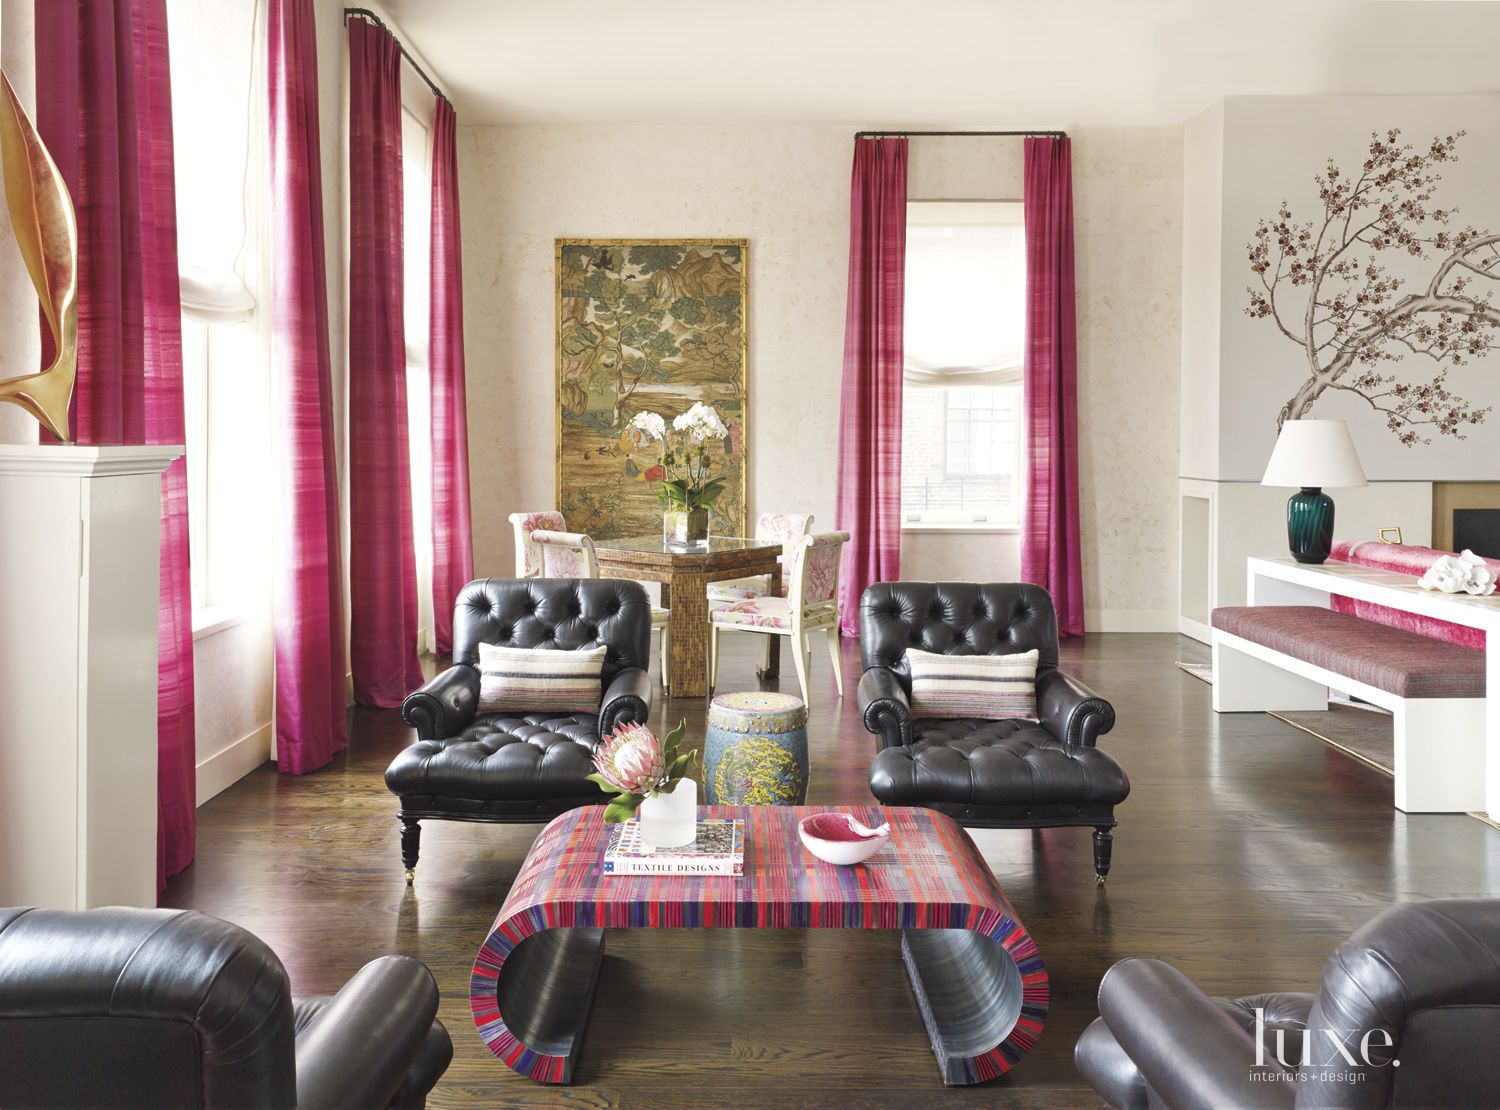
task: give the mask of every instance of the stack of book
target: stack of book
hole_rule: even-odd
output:
[[[695,841],[678,847],[651,849],[641,840],[639,819],[634,819],[612,826],[604,857],[603,873],[607,876],[656,875],[742,876],[744,863],[744,823],[738,819],[708,818],[698,821]]]

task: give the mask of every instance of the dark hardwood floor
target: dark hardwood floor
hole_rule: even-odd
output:
[[[281,777],[268,765],[200,808],[197,861],[169,885],[164,904],[202,909],[256,931],[280,953],[300,994],[333,991],[366,960],[392,952],[418,956],[435,972],[457,1054],[431,1101],[432,1107],[887,1107],[1098,1106],[1071,1065],[1072,1044],[1094,1013],[1094,991],[1111,962],[1133,953],[1171,960],[1214,994],[1314,987],[1327,954],[1351,930],[1394,901],[1492,893],[1500,888],[1500,832],[1465,816],[1406,816],[1392,809],[1390,781],[1261,713],[1214,718],[1207,685],[1175,668],[1174,659],[1205,660],[1204,647],[1174,636],[1113,634],[1064,647],[1064,665],[1114,702],[1120,723],[1103,742],[1130,774],[1134,793],[1119,810],[1113,873],[1104,891],[1094,888],[1088,830],[976,831],[974,837],[1047,961],[1052,1008],[1041,1043],[1008,1077],[975,1089],[944,1090],[901,965],[895,934],[827,932],[613,933],[573,1088],[544,1088],[514,1074],[490,1056],[473,1030],[466,997],[470,964],[537,828],[427,822],[414,890],[404,886],[392,797],[382,784],[383,767],[410,736],[396,712],[354,711],[349,749],[326,770],[301,778]],[[865,773],[873,748],[855,713],[856,644],[845,643],[846,699],[838,702],[822,646],[814,652],[811,802],[868,803]],[[755,643],[729,636],[720,689],[753,688]],[[688,718],[690,737],[701,737],[706,703],[657,700],[658,724]],[[797,689],[787,660],[781,687]]]

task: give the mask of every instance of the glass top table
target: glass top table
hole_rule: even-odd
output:
[[[653,553],[680,556],[736,552],[773,548],[779,553],[781,546],[752,538],[711,536],[701,545],[688,548],[670,546],[659,534],[594,540],[597,550],[607,549],[624,552]]]
[[[709,692],[707,646],[709,629],[707,590],[710,582],[768,574],[773,593],[780,589],[782,579],[781,544],[751,538],[711,536],[704,545],[685,550],[668,546],[659,534],[594,540],[600,576],[658,582],[662,584],[662,605],[671,611],[668,626],[668,694],[672,697],[703,697]],[[761,677],[778,675],[780,637],[768,637],[770,655]]]

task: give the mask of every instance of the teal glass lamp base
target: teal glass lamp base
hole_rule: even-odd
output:
[[[1305,487],[1289,499],[1287,516],[1289,545],[1291,553],[1297,562],[1307,564],[1323,564],[1331,552],[1335,512],[1333,499],[1319,489]]]

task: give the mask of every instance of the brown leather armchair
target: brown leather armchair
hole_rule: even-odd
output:
[[[222,920],[191,911],[115,908],[76,912],[0,907],[0,1106],[13,1110],[35,1107],[78,1107],[153,1110],[219,1107],[418,1110],[452,1059],[452,1040],[437,1019],[438,989],[426,966],[413,959],[391,955],[365,965],[335,996],[292,998],[285,969],[274,953],[254,935]]]
[[[1500,1106],[1500,900],[1438,900],[1395,906],[1359,929],[1327,960],[1319,993],[1275,993],[1236,998],[1210,998],[1172,966],[1157,960],[1130,958],[1111,967],[1099,989],[1099,1017],[1075,1045],[1076,1065],[1095,1090],[1120,1110],[1187,1110],[1210,1106],[1353,1109]]]

